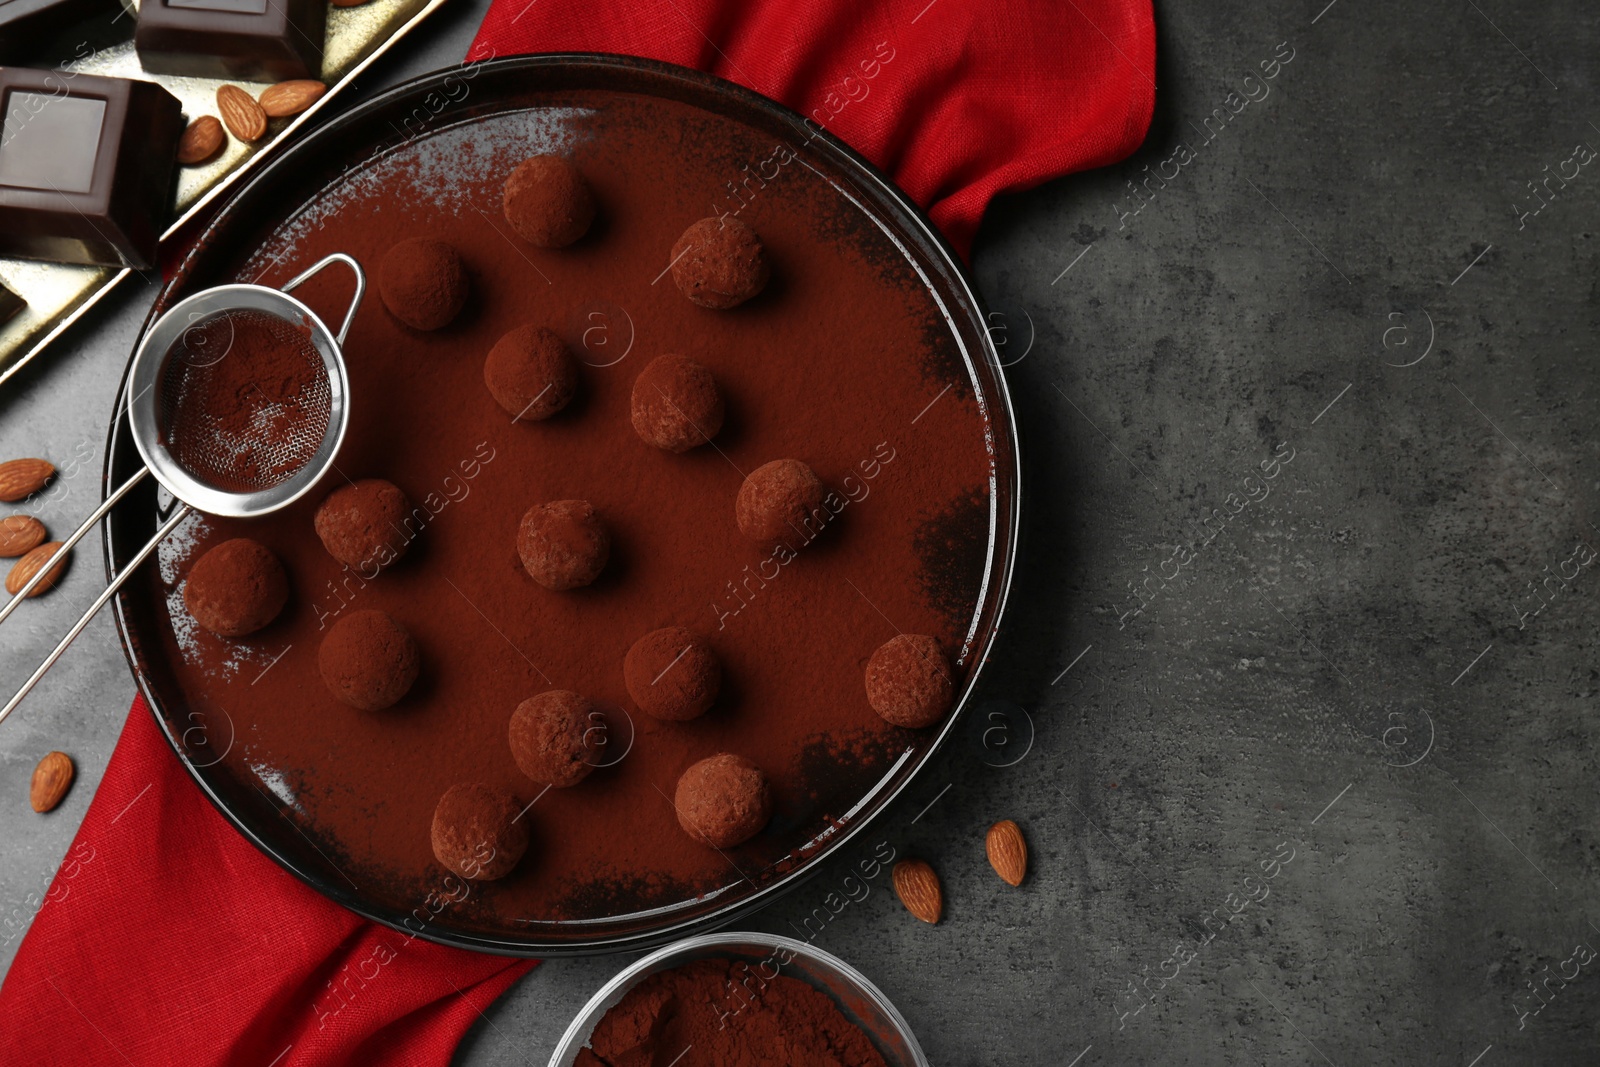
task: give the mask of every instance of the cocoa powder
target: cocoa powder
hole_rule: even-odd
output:
[[[801,979],[781,974],[770,976],[732,959],[707,959],[650,975],[637,984],[599,1021],[578,1063],[587,1067],[627,1067],[673,1063],[683,1067],[884,1067],[885,1061],[865,1032],[849,1020],[829,996]]]
[[[369,300],[346,342],[351,422],[337,468],[346,477],[389,479],[412,501],[405,558],[370,574],[342,567],[319,542],[311,518],[327,487],[276,514],[250,522],[208,519],[165,547],[146,610],[175,620],[155,635],[176,672],[174,714],[228,715],[241,739],[211,771],[293,800],[281,810],[378,906],[408,914],[439,882],[429,829],[438,798],[459,782],[481,782],[518,797],[534,843],[519,867],[437,918],[429,929],[543,936],[542,922],[612,916],[689,901],[745,878],[764,885],[796,862],[911,748],[931,735],[887,725],[868,705],[863,680],[868,657],[897,631],[933,635],[953,662],[958,690],[972,665],[961,657],[984,573],[987,542],[928,535],[929,523],[989,524],[990,430],[940,310],[896,245],[846,197],[807,166],[788,166],[740,216],[762,239],[773,273],[761,295],[725,312],[694,306],[665,275],[674,242],[728,179],[774,150],[771,137],[689,106],[618,93],[564,92],[545,99],[565,110],[560,134],[539,133],[523,110],[420,137],[347,176],[262,236],[234,273],[274,285],[336,250],[376,265],[400,236],[430,235],[457,248],[473,280],[474,298],[449,326],[419,335]],[[258,539],[284,560],[295,592],[278,620],[240,642],[193,631],[167,596],[206,547],[237,535]],[[625,757],[549,794],[517,768],[507,737],[512,713],[522,701],[553,688],[581,694],[610,725],[630,716],[634,735]],[[317,648],[335,616],[370,609],[391,613],[417,641],[423,670],[411,693],[390,712],[364,713],[337,702],[318,677]],[[542,250],[512,234],[499,212],[504,181],[538,136],[566,144],[594,193],[598,214],[588,236],[563,250]],[[687,767],[719,751],[745,756],[770,777],[775,815],[759,834],[723,855],[684,833],[669,798]],[[709,711],[689,722],[658,721],[632,703],[622,665],[639,637],[670,625],[702,635],[722,665],[723,683]],[[727,412],[713,443],[676,454],[641,442],[632,425],[633,380],[654,357],[688,355],[713,373]],[[502,336],[527,323],[556,331],[578,359],[579,384],[571,404],[544,421],[514,421],[484,386],[484,357]],[[518,523],[533,504],[568,499],[590,500],[612,534],[611,558],[593,585],[557,593],[537,585],[517,557]],[[804,459],[825,486],[826,530],[780,557],[740,535],[733,506],[745,474],[785,456]],[[347,278],[315,276],[296,295],[331,316],[349,299]]]
[[[197,322],[183,333],[168,352],[158,388],[157,405],[161,414],[161,439],[182,468],[215,488],[233,493],[269,488],[298,472],[315,454],[330,421],[330,388],[323,361],[305,327],[260,311],[228,311]]]

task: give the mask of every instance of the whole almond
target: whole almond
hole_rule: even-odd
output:
[[[9,502],[19,501],[42,488],[56,472],[54,466],[44,459],[32,458],[20,458],[0,463],[0,501]]]
[[[1019,886],[1025,877],[1027,868],[1028,854],[1026,842],[1017,823],[1011,820],[1003,820],[994,824],[988,831],[986,837],[986,849],[989,862],[1001,879],[1013,886]]]
[[[278,83],[264,90],[259,98],[259,104],[266,115],[271,118],[289,117],[300,113],[309,107],[326,92],[326,85],[320,81],[301,79]]]
[[[33,772],[30,788],[30,802],[34,811],[40,813],[47,812],[59,805],[71,786],[75,773],[74,765],[70,757],[59,751],[51,751],[40,761]]]
[[[25,554],[12,566],[5,580],[6,591],[15,596],[37,571],[41,570],[59,546],[61,542],[49,542],[37,546]],[[59,580],[70,558],[69,552],[29,594],[31,598],[51,589]]]
[[[937,924],[942,915],[942,889],[937,874],[927,862],[919,859],[905,859],[896,864],[892,871],[892,882],[897,895],[908,911],[919,920],[932,924]]]
[[[246,143],[253,143],[265,135],[267,127],[267,116],[260,104],[243,89],[231,84],[224,84],[217,90],[216,98],[222,121],[235,138]]]
[[[216,116],[204,115],[190,123],[181,136],[177,153],[178,163],[185,165],[195,165],[204,163],[215,157],[225,144],[226,136],[220,121]]]
[[[24,515],[10,515],[0,521],[0,558],[21,557],[43,542],[47,535],[45,526],[35,517]]]

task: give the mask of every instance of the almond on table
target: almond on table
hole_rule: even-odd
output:
[[[327,86],[318,80],[300,79],[278,83],[264,90],[259,97],[259,105],[269,118],[289,117],[303,112],[326,92]]]
[[[5,580],[6,591],[13,595],[17,594],[47,562],[60,546],[62,542],[49,542],[37,546],[21,557],[12,567]],[[71,557],[70,553],[51,569],[50,573],[28,594],[30,598],[46,593],[58,582]]]
[[[46,540],[47,535],[46,528],[40,520],[31,516],[23,515],[11,515],[0,520],[0,558],[11,558],[23,556]]]
[[[225,144],[226,136],[221,122],[216,116],[206,115],[193,120],[185,130],[179,141],[177,159],[182,165],[195,165],[204,163],[215,157]]]
[[[918,919],[929,924],[937,924],[942,916],[943,897],[941,884],[937,875],[929,863],[920,859],[905,859],[896,864],[892,871],[892,881],[896,893],[907,910]]]
[[[40,813],[48,812],[58,806],[70,788],[75,775],[74,765],[70,757],[59,751],[52,751],[41,760],[34,770],[30,785],[30,803],[34,811]]]
[[[253,143],[265,135],[267,128],[267,116],[261,105],[242,88],[231,84],[224,84],[217,90],[216,98],[222,121],[232,135],[242,142]]]
[[[0,464],[0,501],[9,503],[21,500],[43,488],[54,475],[56,470],[53,465],[44,459],[34,458],[18,458]]]
[[[988,831],[986,837],[986,849],[989,862],[1001,879],[1013,886],[1019,886],[1026,875],[1028,854],[1026,842],[1017,823],[1008,819],[995,823]]]

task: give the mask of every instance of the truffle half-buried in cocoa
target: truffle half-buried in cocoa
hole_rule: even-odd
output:
[[[407,326],[424,331],[440,329],[455,319],[465,305],[469,291],[467,272],[459,254],[451,245],[431,238],[413,237],[394,245],[380,262],[378,286],[382,301],[391,314]]]
[[[646,444],[679,454],[707,442],[720,430],[724,416],[724,404],[712,373],[700,363],[680,355],[664,355],[649,363],[634,382],[631,399],[631,420],[636,433]]]
[[[763,290],[769,280],[770,268],[762,242],[750,226],[731,216],[705,218],[690,225],[672,248],[671,271],[679,290],[692,302],[703,307],[720,310],[732,308],[754,297]]]
[[[470,782],[455,785],[445,792],[436,806],[431,827],[431,842],[435,858],[448,869],[466,878],[487,881],[506,877],[523,857],[529,846],[529,823],[519,818],[523,808],[515,796],[485,784]]]
[[[683,772],[676,787],[674,804],[680,825],[693,838],[717,848],[729,848],[747,841],[761,830],[772,817],[773,801],[770,784],[764,772],[743,756],[721,753],[699,761]]]
[[[534,781],[560,788],[572,786],[583,780],[594,768],[589,761],[588,732],[592,724],[593,704],[577,693],[561,690],[551,690],[522,701],[514,711],[509,724],[509,742],[514,761],[522,772]]]
[[[352,707],[372,711],[391,707],[408,693],[420,673],[420,654],[414,639],[398,621],[384,611],[359,609],[334,622],[322,641],[318,655],[319,669],[324,682],[336,698]]]
[[[574,396],[579,381],[576,362],[564,342],[551,330],[529,324],[517,327],[507,333],[492,347],[485,361],[484,379],[489,391],[499,405],[516,420],[536,421],[545,419],[564,408]]]
[[[949,711],[954,699],[954,687],[950,663],[934,638],[926,635],[900,634],[880,646],[870,658],[865,673],[865,686],[869,703],[882,718],[895,725],[910,728],[925,727],[937,722]]]
[[[562,248],[575,242],[587,232],[596,214],[595,199],[581,172],[569,160],[553,155],[536,155],[522,162],[506,180],[503,195],[503,208],[506,219],[519,236],[540,248]]]
[[[525,513],[519,528],[517,543],[519,556],[527,573],[541,585],[557,592],[589,585],[599,576],[610,557],[610,534],[590,503],[580,500],[560,500],[532,507]]]
[[[362,479],[335,489],[317,508],[313,522],[316,533],[331,556],[369,578],[405,554],[410,539],[404,525],[412,506],[403,491],[392,483],[381,479]]]
[[[671,721],[685,721],[696,718],[711,707],[720,691],[722,672],[719,659],[706,641],[689,630],[679,627],[666,627],[648,633],[636,641],[627,653],[624,663],[624,679],[627,690],[639,708],[654,718]]]
[[[735,515],[738,528],[745,537],[764,545],[788,544],[795,548],[815,538],[829,518],[829,513],[823,506],[825,491],[821,481],[808,465],[796,459],[782,459],[769,462],[751,472],[742,484],[735,501]]]
[[[184,591],[184,602],[189,612],[202,627],[223,637],[240,637],[260,630],[276,618],[286,603],[289,595],[289,582],[284,566],[274,553],[258,542],[245,538],[236,538],[217,545],[199,558],[190,569]]]

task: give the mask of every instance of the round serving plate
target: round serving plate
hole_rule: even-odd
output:
[[[233,746],[248,743],[257,725],[190,702],[180,682],[169,605],[176,578],[128,583],[115,601],[119,631],[138,684],[178,756],[210,801],[254,844],[320,893],[364,916],[415,936],[480,951],[529,956],[584,954],[650,947],[726,925],[793,888],[880,815],[954,732],[998,631],[1015,561],[1019,504],[1019,458],[1009,396],[980,303],[957,257],[919,209],[861,157],[810,121],[753,92],[698,72],[637,58],[586,54],[556,54],[503,59],[439,72],[408,82],[327,123],[270,163],[219,212],[172,274],[152,310],[146,329],[167,309],[200,289],[233,281],[296,212],[338,199],[329,192],[389,151],[471,138],[475,125],[564,106],[578,93],[620,93],[698,110],[796,148],[796,160],[876,227],[871,238],[890,250],[932,304],[942,347],[959,355],[961,387],[980,416],[987,472],[972,549],[971,601],[961,607],[956,708],[938,727],[912,732],[845,810],[793,851],[761,871],[665,906],[617,907],[613,913],[495,923],[453,905],[455,889],[391,884],[376,876],[349,877],[337,842],[300,819],[279,778],[247,772]],[[147,480],[107,516],[106,561],[109,573],[119,570],[175,505],[165,492]],[[121,408],[109,428],[105,485],[119,485],[140,463]],[[438,172],[453,181],[452,160],[446,155]],[[351,405],[359,412],[363,397],[353,391]]]

